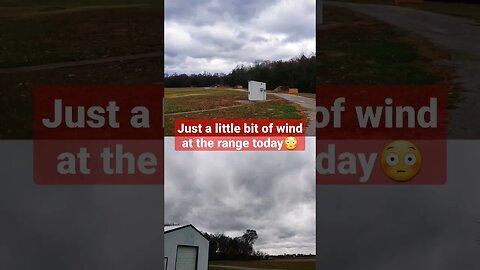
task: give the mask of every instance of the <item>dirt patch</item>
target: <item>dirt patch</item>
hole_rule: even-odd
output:
[[[251,104],[257,104],[255,103],[259,104],[258,103],[266,102],[269,100],[262,101],[258,101],[242,100],[237,100],[236,102],[240,104],[248,105]]]
[[[201,96],[206,94],[197,93],[199,94],[192,94],[178,95],[169,97],[170,99],[179,98],[194,96]]]
[[[227,269],[230,267],[241,267],[263,269],[269,269],[298,270],[315,270],[315,259],[301,259],[283,259],[261,260],[237,261],[212,261],[208,269],[220,269],[212,267],[214,265],[218,265],[228,267],[224,269]]]

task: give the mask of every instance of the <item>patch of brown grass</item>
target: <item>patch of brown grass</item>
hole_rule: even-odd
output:
[[[241,101],[246,101],[247,97],[247,93],[245,92],[233,90],[208,89],[198,88],[190,88],[182,89],[177,90],[173,89],[166,89],[165,108],[165,114],[173,113],[188,112],[193,111],[206,110],[241,105]],[[278,100],[279,98],[274,96],[268,95],[268,100]]]

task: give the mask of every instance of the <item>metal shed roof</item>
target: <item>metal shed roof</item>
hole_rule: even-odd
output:
[[[164,226],[164,232],[168,232],[169,231],[178,229],[183,227],[190,226],[188,225],[170,225],[168,226]]]
[[[203,233],[196,228],[196,227],[191,224],[187,224],[189,225],[180,225],[168,226],[164,226],[164,233],[167,233],[179,230],[187,227],[191,227],[206,239],[208,240],[203,234]]]

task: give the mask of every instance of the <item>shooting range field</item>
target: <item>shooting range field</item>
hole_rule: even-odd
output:
[[[268,260],[232,261],[210,261],[209,270],[239,270],[243,267],[246,269],[252,269],[250,270],[259,269],[259,270],[266,269],[289,270],[315,270],[315,258],[308,258],[288,258],[280,259],[276,258]]]
[[[165,136],[174,136],[174,123],[175,119],[299,119],[306,118],[306,114],[303,108],[294,103],[267,92],[267,101],[253,102],[247,100],[247,90],[242,90],[227,88],[165,88]]]

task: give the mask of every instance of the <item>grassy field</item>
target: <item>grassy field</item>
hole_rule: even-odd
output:
[[[7,5],[8,0],[0,2],[0,38],[0,69],[5,68],[90,59],[158,51],[163,51],[163,7],[159,6],[98,6],[94,7],[84,6],[72,8],[73,5],[78,5],[84,1],[70,1],[68,7],[62,5],[48,6],[61,1],[14,1],[15,5],[11,7]],[[32,139],[33,121],[33,108],[32,91],[36,86],[49,85],[110,84],[157,84],[162,82],[163,74],[163,54],[162,56],[142,59],[65,68],[27,72],[0,73],[0,116],[0,139]],[[103,1],[103,4],[119,3],[121,1]],[[33,2],[42,6],[26,5]]]
[[[75,5],[79,6],[80,5],[84,6],[87,5],[104,5],[127,4],[154,4],[163,5],[164,0],[67,0],[69,1],[61,0],[0,0],[0,6],[8,7],[25,6],[36,6],[40,5],[61,6],[67,5],[71,6]]]
[[[437,83],[448,80],[451,72],[450,67],[438,65],[440,60],[449,58],[448,53],[437,48],[423,38],[406,32],[401,31],[394,27],[380,22],[372,18],[337,7],[325,6],[325,21],[329,27],[317,29],[317,83],[324,84],[412,84],[416,85]]]
[[[299,119],[307,117],[302,109],[280,98],[267,94],[267,102],[247,102],[247,92],[242,91],[223,89],[185,88],[165,88],[165,136],[174,136],[174,121],[177,119]],[[195,112],[201,110],[209,110],[211,111]]]
[[[12,8],[0,8],[0,56],[0,68],[44,64],[59,62],[95,59],[106,57],[161,51],[163,47],[163,7],[157,6],[101,6],[97,7],[77,7],[73,8],[63,7],[50,8],[42,7]]]
[[[33,130],[33,106],[32,91],[35,86],[48,85],[77,85],[100,84],[135,84],[139,85],[150,84],[158,84],[162,82],[162,77],[163,63],[160,58],[150,58],[148,59],[136,60],[84,66],[79,67],[58,69],[33,72],[17,73],[10,75],[0,74],[0,111],[1,118],[0,125],[0,139],[31,139]]]
[[[454,67],[446,63],[455,56],[452,52],[437,47],[425,38],[412,33],[400,30],[393,26],[386,24],[367,16],[342,8],[330,6],[325,6],[325,17],[326,27],[317,28],[317,84],[370,85],[414,85],[443,84],[447,86],[448,101],[447,108],[454,108],[458,101],[462,90],[461,86],[453,83],[454,77]]]
[[[241,104],[237,101],[245,100],[246,96],[246,92],[228,90],[214,89],[192,88],[167,88],[165,91],[165,113],[167,114],[172,113],[187,112],[199,110],[206,110],[220,107],[224,107],[237,105]]]
[[[209,266],[209,270],[228,270],[228,268],[224,268],[216,266],[214,267],[213,265],[239,266],[250,268],[272,269],[293,270],[315,270],[315,258],[301,259],[282,259],[264,260],[242,261],[211,261]]]
[[[457,3],[436,1],[427,1],[422,4],[410,5],[402,5],[405,7],[413,8],[428,11],[449,15],[463,17],[472,19],[480,23],[480,4]],[[373,4],[377,4],[394,5],[396,1],[390,0],[334,0],[332,1],[343,2],[364,3]]]
[[[422,6],[418,6],[418,8],[425,10],[444,14],[449,15],[464,17],[472,19],[480,23],[480,4],[453,3],[439,2],[427,2]]]

